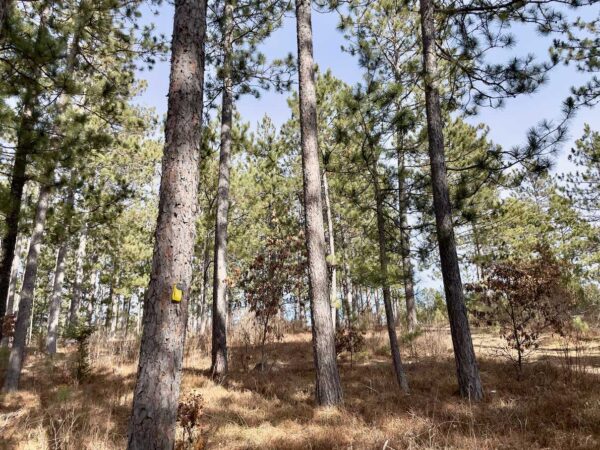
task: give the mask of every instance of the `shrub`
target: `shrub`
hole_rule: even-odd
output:
[[[339,355],[345,351],[350,352],[351,362],[352,366],[354,354],[360,351],[364,348],[365,344],[364,332],[353,326],[336,329],[335,342],[336,354]]]
[[[490,265],[485,281],[479,284],[466,286],[468,290],[478,293],[483,307],[478,312],[489,323],[498,325],[502,336],[506,341],[506,355],[515,362],[520,375],[524,359],[532,351],[539,347],[539,339],[542,332],[549,331],[564,335],[570,318],[569,314],[575,300],[568,287],[568,277],[563,264],[554,257],[547,248],[539,248],[537,258],[532,261],[509,261]]]

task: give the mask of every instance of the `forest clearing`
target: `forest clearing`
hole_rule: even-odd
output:
[[[488,329],[474,329],[474,345],[480,359],[482,381],[488,390],[482,404],[458,402],[453,373],[452,350],[448,328],[429,328],[411,343],[404,359],[412,390],[408,397],[389,387],[394,384],[384,330],[366,332],[366,347],[355,355],[343,354],[340,360],[340,375],[345,394],[344,408],[314,408],[312,396],[313,376],[309,332],[289,331],[281,341],[269,345],[270,368],[262,372],[253,367],[260,358],[258,350],[244,348],[244,340],[233,333],[229,377],[222,385],[210,379],[210,355],[196,344],[185,351],[181,401],[187,402],[200,394],[199,418],[192,429],[193,445],[179,422],[176,448],[289,449],[432,449],[441,448],[482,449],[558,448],[593,449],[600,447],[600,365],[600,335],[591,333],[575,345],[550,336],[544,336],[543,346],[517,383],[513,364],[498,355],[503,343]],[[105,336],[96,336],[91,343],[91,374],[84,384],[74,383],[71,377],[74,353],[60,354],[51,362],[41,354],[34,356],[25,371],[22,391],[4,398],[0,411],[0,430],[6,438],[5,448],[26,449],[116,449],[124,447],[136,368],[136,341],[115,340],[108,349],[103,344]]]
[[[210,449],[599,449],[600,437],[600,0],[0,0],[0,448],[64,450],[97,449],[159,450]]]

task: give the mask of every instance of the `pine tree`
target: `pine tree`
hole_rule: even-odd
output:
[[[298,52],[301,142],[302,150],[306,239],[308,258],[310,294],[313,332],[313,348],[316,372],[316,399],[320,405],[336,405],[342,402],[342,392],[336,358],[333,328],[330,310],[325,251],[321,182],[319,165],[316,93],[312,49],[311,0],[296,0],[296,9]]]
[[[21,294],[13,344],[11,350],[3,387],[3,392],[13,392],[18,389],[25,353],[26,341],[31,317],[38,266],[38,260],[40,253],[46,220],[51,189],[51,184],[41,184],[39,192],[35,216],[23,284]]]
[[[180,386],[188,302],[192,276],[192,259],[196,236],[197,194],[199,177],[204,73],[204,44],[206,28],[206,2],[193,0],[179,0],[175,3],[168,113],[165,131],[165,145],[160,193],[159,214],[156,230],[151,277],[145,299],[142,336],[138,372],[134,395],[128,442],[128,449],[173,448]]]
[[[258,44],[271,34],[281,21],[282,16],[287,7],[287,2],[275,1],[266,6],[261,2],[254,0],[237,1],[231,0],[224,0],[218,27],[222,55],[215,63],[220,64],[219,77],[222,81],[221,90],[222,99],[221,116],[221,138],[215,235],[213,288],[212,366],[211,371],[214,377],[223,377],[227,372],[227,319],[228,313],[227,290],[227,235],[228,231],[230,162],[232,149],[232,139],[231,132],[235,97],[250,92],[258,96],[258,91],[250,87],[254,81],[264,88],[269,88],[272,84],[278,91],[290,84],[282,80],[280,71],[275,70],[279,63],[270,66],[263,64],[264,56],[256,51]]]

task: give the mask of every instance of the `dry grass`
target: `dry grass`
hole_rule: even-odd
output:
[[[588,341],[567,359],[561,344],[548,338],[536,360],[529,363],[520,381],[516,381],[514,367],[507,361],[496,356],[500,341],[489,332],[479,331],[474,335],[487,399],[478,405],[457,398],[454,365],[447,330],[430,330],[420,336],[404,356],[412,391],[410,396],[403,396],[396,387],[388,354],[385,334],[378,332],[367,333],[367,349],[354,356],[352,366],[348,357],[341,356],[340,367],[345,396],[344,408],[337,409],[315,408],[313,402],[313,373],[310,333],[297,333],[269,346],[271,369],[267,372],[248,370],[259,357],[258,350],[250,351],[241,346],[231,348],[231,374],[221,386],[205,376],[210,364],[203,345],[189,346],[186,354],[182,393],[183,398],[195,391],[203,396],[203,415],[195,436],[197,448],[260,449],[424,449],[450,448],[471,449],[600,449],[600,339]],[[28,360],[21,393],[0,398],[0,447],[14,449],[124,449],[136,365],[132,353],[135,342],[109,346],[110,350],[118,349],[118,355],[109,354],[100,338],[92,347],[93,374],[87,382],[76,386],[69,372],[70,351],[52,360],[40,354],[32,355]]]

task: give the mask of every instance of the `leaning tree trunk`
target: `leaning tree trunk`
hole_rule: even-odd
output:
[[[57,353],[57,343],[59,319],[65,268],[65,258],[68,248],[67,240],[66,237],[59,249],[56,261],[51,302],[48,315],[48,330],[46,342],[46,347],[47,351],[51,356]]]
[[[23,193],[26,180],[27,156],[35,151],[37,143],[37,136],[36,127],[40,114],[40,97],[39,86],[27,88],[23,98],[20,122],[17,133],[17,144],[15,149],[11,180],[5,219],[6,229],[2,242],[2,257],[0,261],[0,325],[1,324],[6,313],[7,299],[10,281],[11,270],[14,257]],[[46,26],[48,4],[46,4],[40,14],[40,23],[38,27],[36,39],[36,46],[42,42]],[[33,65],[30,79],[35,80],[39,77],[41,69],[38,65]],[[2,327],[0,326],[0,337],[2,337]]]
[[[395,319],[392,304],[388,273],[388,258],[386,244],[386,240],[384,209],[383,200],[379,185],[377,170],[374,168],[373,172],[376,207],[380,271],[383,288],[383,298],[389,339],[393,362],[397,381],[400,387],[405,393],[409,392],[408,382],[404,370],[401,358],[395,325]]]
[[[20,276],[22,259],[26,256],[24,254],[27,250],[27,243],[28,241],[26,236],[22,235],[19,239],[13,262],[7,302],[6,315],[10,315],[15,314],[18,309],[18,295],[16,291],[19,277]],[[9,336],[3,336],[0,340],[0,347],[5,348],[9,346]]]
[[[412,333],[417,329],[418,323],[414,287],[414,272],[410,254],[411,250],[410,239],[410,232],[408,226],[407,214],[408,208],[408,198],[405,161],[403,151],[398,144],[397,156],[398,174],[398,201],[400,224],[400,247],[402,263],[402,274],[407,314],[407,321],[408,331]]]
[[[320,173],[319,164],[317,121],[317,108],[312,43],[311,0],[296,0],[297,34],[299,69],[300,118],[304,195],[306,241],[308,257],[309,284],[312,320],[313,350],[316,373],[316,399],[319,405],[336,405],[342,403],[342,392],[336,358],[334,334],[329,301],[327,265],[326,260]]]
[[[333,225],[332,211],[330,199],[329,185],[326,170],[323,170],[323,189],[327,222],[328,234],[329,253],[328,257],[331,270],[330,287],[330,300],[332,320],[334,331],[336,327],[337,307],[337,264],[335,250],[335,243]]]
[[[3,390],[6,392],[12,392],[18,389],[23,362],[25,354],[26,343],[32,310],[34,291],[36,282],[38,266],[38,262],[47,214],[50,191],[50,186],[41,186],[38,199],[27,261],[17,319],[15,329],[15,333],[13,343],[5,376]]]
[[[5,219],[6,229],[2,242],[2,258],[0,262],[0,320],[6,314],[7,298],[9,289],[11,272],[15,251],[23,193],[26,179],[27,155],[33,152],[35,145],[34,136],[34,127],[37,120],[37,107],[38,97],[29,91],[25,98],[17,140],[17,145],[15,151],[10,188],[8,199],[7,212]],[[0,336],[3,331],[0,326]]]
[[[22,271],[22,262],[26,255],[28,243],[27,235],[23,234],[18,240],[18,244],[16,250],[13,262],[13,266],[11,272],[11,278],[9,286],[9,290],[7,304],[7,314],[11,314],[16,310],[19,305],[15,303],[15,299],[17,296],[17,286],[20,274]]]
[[[69,315],[68,326],[72,329],[76,327],[78,323],[78,315],[82,296],[84,273],[84,262],[86,253],[87,237],[87,226],[84,225],[80,238],[76,256],[75,279],[73,287],[73,293],[69,310]]]
[[[174,447],[187,314],[189,291],[192,279],[194,247],[196,236],[204,73],[204,46],[206,26],[206,4],[204,0],[175,0],[175,7],[167,120],[165,127],[165,142],[160,191],[159,211],[156,230],[151,276],[145,299],[139,363],[129,430],[128,450],[170,449]],[[172,301],[174,290],[178,286],[184,291],[180,302]]]
[[[442,115],[437,80],[437,71],[434,5],[432,0],[420,0],[421,10],[421,22],[423,46],[424,77],[426,108],[433,197],[441,265],[456,364],[459,388],[461,396],[477,401],[484,396],[473,346],[465,302],[454,234],[452,212],[449,193],[445,157]]]
[[[62,236],[63,241],[60,245],[56,261],[54,281],[50,306],[48,316],[48,330],[46,342],[47,352],[51,355],[55,354],[57,350],[57,341],[61,302],[62,302],[62,292],[65,272],[65,260],[68,249],[68,239],[70,231],[70,227],[72,216],[72,212],[74,205],[74,191],[70,187],[67,198],[65,213],[65,236]]]
[[[211,375],[216,378],[221,378],[227,374],[228,367],[227,360],[227,319],[228,315],[227,294],[227,238],[229,199],[229,179],[232,136],[231,132],[233,116],[232,48],[233,18],[233,0],[227,0],[225,4],[223,48],[224,53],[223,70],[223,85],[221,123],[221,137],[215,233],[213,283],[212,334],[212,356]]]

